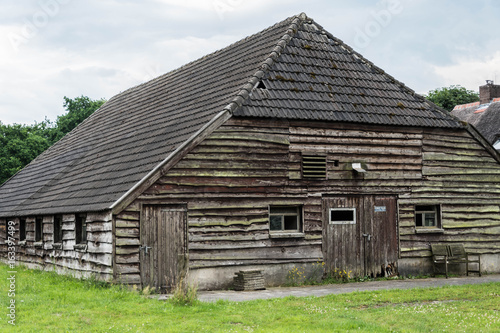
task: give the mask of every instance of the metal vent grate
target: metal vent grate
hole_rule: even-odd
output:
[[[310,155],[302,155],[302,172],[303,178],[326,178],[327,172],[327,167],[326,156]]]

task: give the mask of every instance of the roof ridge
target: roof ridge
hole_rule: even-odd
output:
[[[292,20],[288,28],[272,50],[267,58],[261,64],[258,69],[240,89],[236,96],[231,101],[223,110],[227,110],[232,114],[236,109],[242,106],[242,105],[261,80],[280,56],[286,46],[297,32],[299,25],[307,19],[307,16],[304,12],[280,22],[280,24],[288,20]]]

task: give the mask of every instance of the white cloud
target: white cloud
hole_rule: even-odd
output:
[[[460,84],[474,90],[487,79],[494,79],[495,70],[499,69],[500,37],[497,32],[495,15],[500,7],[500,1],[469,2],[422,0],[335,1],[317,0],[257,0],[253,1],[231,0],[145,0],[140,2],[129,0],[91,0],[84,2],[72,0],[42,0],[38,1],[0,2],[0,121],[7,123],[29,123],[43,120],[45,116],[53,120],[63,112],[63,96],[73,97],[85,95],[91,98],[110,98],[119,92],[174,69],[303,11],[334,35],[353,47],[368,59],[416,91],[425,93],[432,89],[453,84]],[[32,20],[35,14],[43,10],[41,3],[62,1],[58,12],[50,17],[48,22],[16,52],[9,41],[9,33],[20,33],[26,21]],[[388,24],[381,24],[380,32],[372,37],[368,46],[359,49],[355,44],[356,29],[365,29],[378,18],[372,13],[383,10],[393,1],[401,1],[403,11],[393,14]]]
[[[468,58],[456,56],[452,65],[444,66],[433,66],[433,69],[438,76],[442,79],[446,86],[457,84],[459,84],[471,90],[478,91],[478,87],[485,84],[485,80],[495,80],[497,84],[500,81],[500,51],[496,51],[493,55],[486,55],[482,54],[476,58],[466,57]]]

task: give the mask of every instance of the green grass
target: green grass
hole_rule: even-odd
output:
[[[180,306],[172,303],[149,298],[117,286],[76,279],[47,272],[17,268],[16,281],[16,327],[9,325],[6,318],[8,301],[7,266],[0,264],[0,297],[2,308],[0,331],[41,332],[85,331],[96,332],[329,332],[500,332],[500,283],[397,291],[356,292],[349,294],[302,298],[290,297],[279,299],[251,301],[238,303],[223,301],[212,303],[197,302],[191,306]]]

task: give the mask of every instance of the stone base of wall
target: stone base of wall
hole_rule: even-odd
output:
[[[398,264],[398,271],[401,276],[407,276],[411,275],[415,276],[422,275],[430,275],[434,274],[434,267],[431,258],[409,258],[399,259]],[[481,270],[483,274],[500,273],[500,254],[481,254]],[[453,265],[448,265],[449,274],[466,275],[466,268],[465,264],[455,264]],[[445,270],[444,265],[438,265],[435,274],[444,274]],[[470,264],[474,270],[477,266],[472,266],[476,264]]]
[[[323,275],[323,265],[316,263],[304,263],[292,264],[288,263],[287,264],[257,265],[206,268],[190,269],[188,275],[188,282],[197,285],[199,290],[216,290],[233,289],[233,279],[236,273],[242,270],[258,270],[262,271],[265,287],[281,286],[295,282],[297,283],[306,280],[314,280],[319,281]]]

